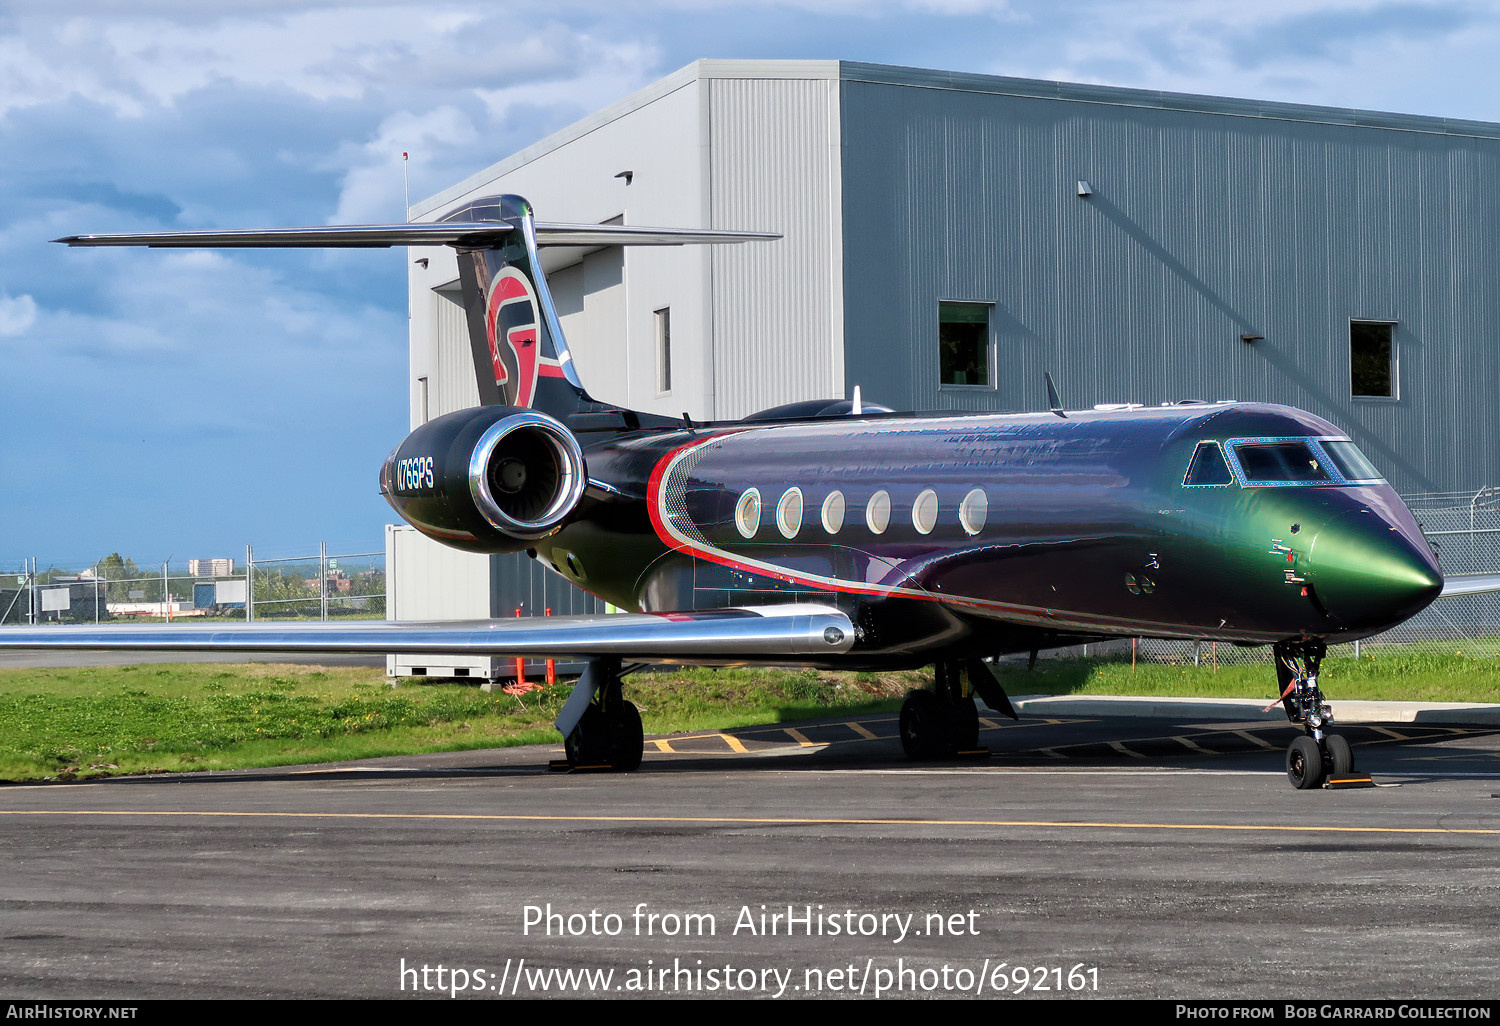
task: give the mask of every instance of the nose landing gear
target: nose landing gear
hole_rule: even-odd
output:
[[[1318,685],[1318,675],[1327,644],[1320,638],[1306,638],[1278,642],[1273,647],[1282,703],[1290,722],[1302,725],[1306,733],[1292,742],[1286,752],[1286,769],[1289,780],[1296,789],[1309,789],[1327,786],[1348,786],[1356,782],[1369,784],[1368,778],[1355,778],[1353,753],[1346,739],[1327,730],[1333,721],[1333,715]]]

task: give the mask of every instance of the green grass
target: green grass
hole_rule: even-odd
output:
[[[392,687],[379,669],[270,665],[174,664],[112,668],[0,670],[0,780],[73,779],[124,773],[257,767],[560,741],[550,723],[568,694],[568,683],[519,698],[465,684],[425,682]],[[931,677],[926,672],[848,673],[760,669],[687,669],[628,677],[627,694],[638,706],[650,734],[719,729],[821,716],[894,711],[907,688],[922,687]],[[1002,668],[1000,680],[1010,694],[1091,694],[1274,699],[1274,676],[1268,660],[1261,664],[1213,668],[1101,659],[1043,659],[1035,670]],[[1382,648],[1376,656],[1327,659],[1320,682],[1331,699],[1500,702],[1500,662],[1427,649]]]
[[[1040,661],[1035,671],[1007,668],[998,675],[1009,694],[1087,694],[1163,697],[1264,698],[1268,701],[1275,696],[1275,679],[1268,655],[1264,664],[1220,666],[1216,672],[1207,664],[1200,667],[1141,662],[1133,669],[1127,660],[1061,659]],[[1375,655],[1327,658],[1322,665],[1319,684],[1330,699],[1390,701],[1500,702],[1500,661],[1471,658],[1458,649],[1442,652],[1384,647]]]
[[[423,682],[392,688],[380,670],[270,665],[177,664],[112,668],[0,670],[0,780],[71,779],[127,773],[268,766],[561,741],[550,724],[568,695],[570,683],[518,697],[463,684]],[[647,731],[662,734],[894,708],[904,690],[922,683],[920,674],[853,675],[781,670],[695,670],[629,677],[629,696],[640,707]]]

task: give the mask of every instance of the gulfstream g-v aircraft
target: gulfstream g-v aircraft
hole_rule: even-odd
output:
[[[936,665],[934,689],[909,693],[900,712],[901,744],[913,759],[942,757],[978,746],[975,693],[999,711],[1015,714],[982,657],[1111,638],[1146,636],[1269,645],[1287,716],[1306,730],[1287,750],[1288,777],[1302,789],[1353,769],[1349,744],[1333,732],[1317,674],[1327,643],[1364,638],[1409,618],[1445,590],[1437,562],[1411,513],[1355,444],[1333,424],[1295,408],[1238,402],[1064,411],[1011,414],[900,413],[843,399],[795,403],[730,422],[698,423],[632,411],[592,399],[565,341],[539,260],[539,246],[767,242],[774,234],[539,223],[523,198],[502,195],[475,202],[435,223],[66,237],[65,244],[215,247],[451,245],[456,251],[482,405],[428,421],[395,447],[379,471],[382,494],[407,522],[436,541],[475,553],[526,552],[576,585],[630,612],[608,616],[472,622],[0,629],[0,647],[449,653],[585,659],[587,668],[558,720],[570,764],[635,769],[643,756],[642,724],[620,681],[637,663],[756,663],[866,669]],[[1448,590],[1485,590],[1496,582],[1461,580]]]

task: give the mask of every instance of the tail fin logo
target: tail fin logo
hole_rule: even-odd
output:
[[[486,334],[495,381],[512,405],[529,409],[534,399],[541,354],[539,350],[539,318],[535,290],[527,277],[514,267],[504,266],[496,273],[489,292],[486,314]]]

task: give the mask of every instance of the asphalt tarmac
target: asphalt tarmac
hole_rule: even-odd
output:
[[[989,716],[981,738],[995,753],[985,761],[907,764],[890,715],[652,739],[641,771],[627,775],[548,773],[556,748],[524,748],[265,771],[172,775],[0,789],[0,994],[13,998],[337,997],[472,1000],[600,996],[1133,998],[1206,999],[1492,998],[1500,995],[1500,729],[1475,710],[1465,725],[1386,709],[1383,722],[1345,725],[1357,759],[1381,787],[1294,792],[1281,767],[1291,727],[1242,707],[1033,702],[1019,724]]]

